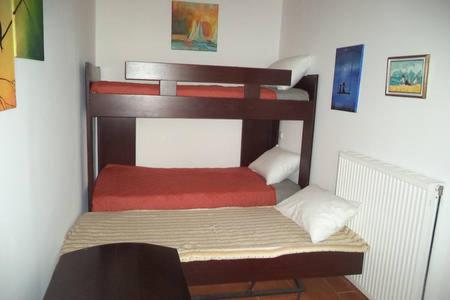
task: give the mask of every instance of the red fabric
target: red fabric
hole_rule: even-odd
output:
[[[91,84],[91,92],[103,94],[118,94],[141,95],[159,95],[159,84],[143,84],[139,83],[117,82],[99,81]],[[177,96],[206,97],[213,97],[224,98],[239,99],[244,98],[244,89],[242,86],[236,87],[229,87],[214,85],[177,85]],[[261,99],[270,100],[275,100],[277,96],[275,91],[267,88],[261,88]]]
[[[257,174],[247,168],[213,168],[177,169],[151,168],[116,165],[108,165],[100,173],[96,182],[93,198],[93,211],[115,211],[139,209],[173,209],[208,208],[238,206],[246,207],[272,205],[276,204],[276,196],[274,188],[266,185],[265,180]]]
[[[159,95],[159,85],[151,84],[143,84],[135,83],[119,82],[99,81],[91,83],[91,92],[101,94],[128,94],[133,95],[131,94],[142,95]]]

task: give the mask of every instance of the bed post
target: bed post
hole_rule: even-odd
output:
[[[310,117],[304,120],[303,125],[301,152],[300,163],[299,178],[298,183],[302,189],[303,188],[309,185],[311,165],[314,133],[315,114],[317,99],[318,79],[318,75],[307,75],[309,76],[304,76],[301,80],[295,87],[301,88],[307,91],[309,95],[309,102],[310,102],[312,111],[309,115]]]
[[[90,106],[90,84],[91,82],[100,80],[101,75],[100,68],[95,66],[88,62],[85,65],[85,83],[86,105],[86,120],[87,154],[87,161],[88,183],[88,208],[90,212],[92,208],[92,195],[94,183],[94,160],[93,137],[93,123]]]
[[[279,125],[279,120],[256,120],[244,119],[242,121],[241,144],[241,160],[240,164],[242,168],[247,166],[265,152],[273,147],[278,143]],[[244,87],[244,93],[245,99],[260,99],[260,84],[246,84]]]

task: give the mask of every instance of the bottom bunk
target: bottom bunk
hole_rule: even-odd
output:
[[[298,185],[288,179],[272,185],[267,185],[265,179],[247,167],[225,168],[153,168],[119,165],[109,165],[102,169],[97,179],[93,195],[92,211],[115,211],[139,209],[173,209],[206,208],[241,206],[256,206],[273,205],[292,195],[300,189]]]
[[[267,207],[251,207],[179,210],[106,212],[93,212],[84,214],[68,233],[61,252],[63,254],[95,246],[116,243],[142,243],[159,245],[177,249],[187,282],[192,285],[247,281],[257,281],[322,276],[330,276],[361,273],[364,253],[369,247],[359,236],[347,228],[342,229],[321,243],[312,243],[308,234],[299,226],[284,216],[272,206]]]

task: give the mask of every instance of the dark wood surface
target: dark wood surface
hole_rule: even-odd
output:
[[[125,67],[125,78],[129,80],[163,80],[183,82],[227,83],[238,84],[256,84],[279,85],[290,85],[291,77],[291,70],[282,70],[259,68],[251,68],[227,66],[205,65],[179,64],[173,63],[141,62],[126,62]]]
[[[265,152],[275,146],[278,142],[279,120],[256,120],[247,118],[242,120],[241,143],[241,147],[240,166],[245,167],[247,166]],[[246,99],[256,99],[260,98],[260,85],[254,84],[246,84],[244,87],[244,94]]]
[[[334,276],[354,274],[361,274],[362,272],[364,254],[353,252],[317,252],[313,253],[303,253],[286,255],[274,258],[254,259],[226,260],[221,260],[201,261],[182,263],[182,267],[187,281],[189,285],[200,285],[215,284],[236,282],[278,280],[297,278],[320,277]]]
[[[135,165],[136,161],[135,149],[136,149],[136,118],[105,118],[101,117],[97,119],[98,145],[98,166],[100,170],[108,164]]]
[[[193,118],[216,119],[248,119],[271,120],[299,120],[311,119],[311,114],[314,109],[312,104],[306,101],[294,101],[288,100],[270,101],[255,99],[242,100],[225,98],[190,97],[170,96],[119,95],[105,94],[91,94],[91,101],[90,108],[91,117],[118,117],[141,118]]]
[[[309,75],[303,77],[300,81],[295,87],[302,88],[308,92],[311,106],[311,110],[309,116],[309,118],[305,118],[303,124],[301,144],[301,157],[299,173],[299,178],[298,183],[302,189],[303,188],[309,185],[310,175],[312,156],[314,136],[314,130],[316,110],[317,97],[318,85],[318,75]]]
[[[181,267],[177,251],[171,248],[145,244],[124,243],[99,246],[73,252],[63,255],[57,265],[44,299],[49,300],[63,299],[67,300],[100,299],[116,300],[123,299],[190,299],[188,288]]]
[[[88,185],[88,207],[91,211],[92,197],[93,191],[95,178],[94,159],[94,141],[93,136],[94,132],[93,123],[93,118],[91,112],[91,102],[92,104],[90,86],[91,82],[98,81],[101,79],[101,73],[100,68],[93,65],[89,63],[85,63],[85,77],[86,113],[86,118],[87,158]]]
[[[305,89],[309,95],[310,101],[267,101],[258,99],[261,84],[288,84],[290,80],[290,71],[265,69],[154,63],[127,63],[127,79],[160,79],[161,96],[93,94],[88,90],[86,94],[87,102],[87,128],[89,207],[91,210],[94,181],[94,161],[93,132],[97,129],[98,139],[99,170],[108,163],[135,164],[135,118],[192,118],[215,119],[243,119],[241,158],[241,165],[245,166],[277,143],[279,126],[279,120],[295,120],[304,122],[301,155],[301,166],[299,170],[299,186],[304,187],[309,184],[314,131],[315,113],[317,95],[318,75],[306,75],[295,87]],[[198,97],[174,97],[176,81],[194,81],[244,84],[245,100]],[[90,82],[100,80],[100,69],[88,63],[86,67],[86,86],[89,87]],[[96,129],[93,122],[94,117],[98,119]]]
[[[274,147],[278,142],[279,124],[279,120],[243,120],[242,126],[241,149],[241,166],[246,167],[266,151]]]

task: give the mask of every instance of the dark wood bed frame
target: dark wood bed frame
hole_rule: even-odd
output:
[[[247,166],[264,152],[278,144],[279,120],[294,120],[303,121],[301,153],[301,165],[298,184],[303,188],[309,184],[317,92],[318,75],[306,75],[296,86],[308,92],[311,101],[260,101],[260,85],[290,85],[291,71],[285,70],[199,65],[136,62],[126,62],[126,79],[135,80],[155,80],[160,82],[160,96],[98,94],[89,92],[91,82],[100,81],[100,68],[86,63],[87,136],[89,207],[91,209],[91,199],[95,178],[94,166],[93,119],[97,118],[97,148],[98,172],[109,163],[135,165],[136,144],[135,140],[136,118],[192,118],[215,119],[243,119],[241,145],[241,166]],[[245,100],[196,97],[176,97],[176,82],[196,82],[244,84]]]
[[[87,137],[89,210],[92,206],[92,194],[95,180],[94,157],[94,130],[97,129],[97,163],[99,172],[108,163],[135,165],[136,141],[136,118],[191,118],[214,119],[243,119],[241,147],[241,166],[247,166],[264,152],[278,144],[279,120],[294,120],[303,121],[303,127],[301,147],[301,165],[298,184],[302,187],[309,185],[318,81],[318,75],[307,75],[295,86],[308,91],[310,101],[263,101],[259,99],[261,85],[290,85],[291,71],[253,68],[197,65],[138,62],[126,62],[125,79],[160,81],[160,96],[100,94],[90,92],[90,83],[100,80],[100,68],[87,62],[86,67]],[[333,276],[351,274],[358,274],[362,272],[363,253],[324,252],[320,253],[291,254],[269,259],[253,259],[214,261],[206,261],[183,263],[183,267],[188,283],[192,285],[247,281],[257,281],[322,276]],[[196,97],[176,97],[176,82],[196,82],[244,84],[244,100]],[[95,118],[97,122],[94,127]]]

